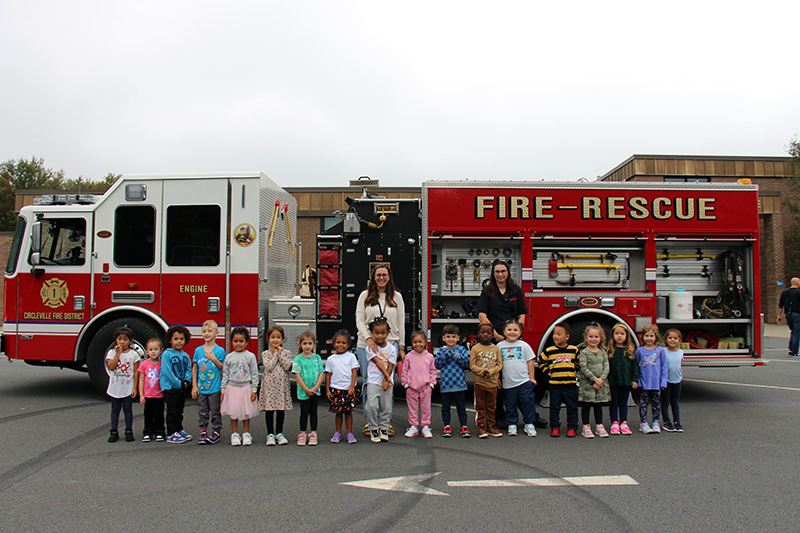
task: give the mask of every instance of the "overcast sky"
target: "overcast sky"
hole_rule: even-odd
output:
[[[799,1],[546,2],[336,1],[161,1],[0,0],[0,161],[37,156],[69,177],[101,178],[107,173],[205,172],[259,169],[284,186],[341,186],[363,174],[381,180],[381,185],[418,186],[426,179],[594,179],[634,154],[785,155],[785,145],[800,131],[800,69],[797,64]]]

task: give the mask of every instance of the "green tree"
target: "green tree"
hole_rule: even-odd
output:
[[[786,264],[785,279],[788,279],[800,272],[800,140],[795,136],[786,147],[786,151],[792,158],[794,171],[792,176],[789,181],[791,192],[788,199],[784,203],[788,210],[792,215],[792,219],[785,236],[785,250]]]

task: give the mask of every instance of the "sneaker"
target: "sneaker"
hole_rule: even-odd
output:
[[[355,444],[357,441],[353,433],[347,433],[346,437],[348,445],[349,444]]]
[[[648,423],[645,421],[640,424],[639,431],[643,433],[648,434],[652,432],[652,430]]]
[[[666,422],[665,422],[663,427],[664,431],[671,432],[675,432],[676,430],[675,426],[674,426],[668,421]]]
[[[379,436],[380,440],[385,442],[389,440],[389,437],[388,430],[380,430]]]
[[[252,437],[250,433],[249,432],[245,432],[242,436],[242,445],[247,446],[253,445],[252,444]]]
[[[490,426],[487,431],[490,437],[502,437],[503,435],[501,431],[497,428],[493,426]]]
[[[207,437],[208,437],[206,428],[201,428],[200,431],[198,438],[198,445],[205,445],[207,442]]]
[[[542,429],[548,427],[548,423],[545,419],[541,418],[536,418],[536,419],[533,424],[536,428]]]
[[[390,437],[394,436],[395,432],[395,431],[392,424],[390,422],[387,432],[388,437]]]
[[[433,434],[429,427],[427,426],[423,426],[422,430],[422,434],[424,438],[428,439],[433,438]]]
[[[597,436],[601,438],[605,438],[609,437],[609,434],[606,429],[605,429],[603,424],[597,424],[595,430]]]
[[[676,423],[674,427],[676,432],[684,432],[684,428],[683,427],[680,423]]]
[[[620,424],[620,433],[623,435],[631,435],[632,431],[629,427],[626,421]]]
[[[117,430],[110,430],[110,435],[107,442],[112,443],[117,442],[119,439],[119,434]]]
[[[278,433],[275,437],[275,439],[278,445],[287,445],[289,441],[286,438],[282,433]]]
[[[155,441],[158,442],[164,442],[166,439],[165,435],[161,434],[157,434],[155,437]]]
[[[183,443],[187,442],[187,439],[180,434],[180,432],[175,432],[166,439],[168,443]]]
[[[527,436],[531,437],[535,437],[537,436],[537,432],[534,424],[525,424],[523,429]]]
[[[371,430],[370,433],[370,438],[371,442],[376,443],[377,443],[381,442],[380,433],[378,430]]]
[[[306,444],[307,437],[307,433],[303,431],[298,434],[297,441],[297,445],[300,446],[305,446]]]
[[[181,435],[185,440],[186,441],[191,441],[193,437],[185,431],[183,430],[182,430],[179,432]]]
[[[334,443],[338,443],[340,442],[342,437],[341,433],[337,431],[338,432],[335,432],[330,440],[330,442]]]
[[[219,440],[220,438],[220,434],[216,431],[215,431],[208,435],[206,439],[206,443],[210,445],[216,444]]]
[[[461,426],[461,437],[464,438],[470,438],[471,436],[470,430],[469,430],[468,426]]]
[[[238,446],[242,445],[242,439],[239,433],[235,432],[231,434],[231,445],[234,446]]]
[[[452,428],[450,425],[446,425],[445,427],[444,425],[442,436],[446,438],[452,437]]]
[[[660,425],[658,420],[654,420],[652,427],[651,432],[656,433],[660,433],[661,431]]]
[[[594,434],[591,429],[591,425],[587,424],[583,426],[582,435],[584,437],[588,439],[590,439],[594,438]]]
[[[276,444],[276,439],[274,434],[269,434],[267,437],[266,441],[266,445],[269,446],[275,446]]]
[[[513,424],[509,424],[508,427],[507,431],[509,436],[517,436],[517,426]]]
[[[560,428],[552,428],[550,434],[551,437],[555,438],[559,438],[560,436]]]
[[[419,433],[419,432],[416,426],[410,426],[406,431],[404,435],[406,437],[411,438],[416,437]]]
[[[610,434],[613,435],[620,435],[620,424],[616,421],[614,421],[611,426],[610,430]]]
[[[370,430],[369,429],[368,424],[366,424],[365,423],[363,432],[364,436],[370,436],[371,434]]]
[[[126,430],[125,433],[125,441],[127,442],[131,442],[135,441],[135,438],[133,432],[130,430]]]
[[[478,430],[478,437],[479,439],[488,438],[489,434],[488,433],[484,427],[479,427]]]
[[[566,435],[567,438],[573,438],[577,436],[576,430],[572,429],[568,429]]]
[[[146,434],[142,436],[142,442],[151,442],[152,438],[150,435]]]
[[[318,439],[317,432],[313,431],[309,434],[308,439],[308,445],[311,446],[316,446],[318,443]]]

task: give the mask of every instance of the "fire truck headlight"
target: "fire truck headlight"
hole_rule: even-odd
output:
[[[614,307],[615,305],[615,298],[613,297],[602,297],[600,300],[600,306],[603,307]]]

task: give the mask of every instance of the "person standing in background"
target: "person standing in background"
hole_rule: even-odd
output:
[[[798,348],[800,344],[800,278],[794,276],[791,280],[791,287],[786,289],[781,293],[778,306],[778,313],[777,322],[781,323],[781,313],[782,311],[791,332],[788,348],[790,357],[798,357]]]

